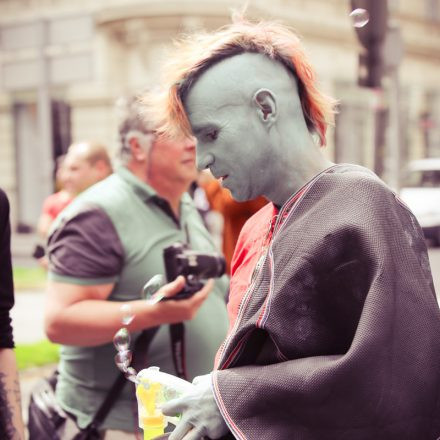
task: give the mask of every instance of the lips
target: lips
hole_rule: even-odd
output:
[[[217,179],[221,181],[227,178],[228,176],[228,174],[222,174],[221,172],[217,172],[213,170],[210,167],[211,174]]]
[[[195,159],[191,158],[187,159],[186,159],[182,161],[182,163],[187,164],[195,165]]]

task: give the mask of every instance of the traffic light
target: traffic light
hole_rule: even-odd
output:
[[[388,14],[387,0],[351,0],[351,4],[352,10],[359,8],[367,10],[369,15],[369,20],[367,24],[362,27],[355,27],[358,38],[365,51],[359,55],[359,65],[358,82],[360,86],[375,88],[381,87],[382,79],[384,72],[383,44],[387,30]]]

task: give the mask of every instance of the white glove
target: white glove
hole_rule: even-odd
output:
[[[180,398],[168,402],[162,406],[163,415],[172,416],[182,413],[182,417],[175,429],[170,435],[169,440],[200,440],[207,436],[212,439],[217,439],[227,434],[229,430],[219,410],[214,397],[211,382],[211,374],[196,377],[193,382],[195,386],[193,391]]]

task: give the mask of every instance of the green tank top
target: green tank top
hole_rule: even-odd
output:
[[[177,241],[189,241],[191,248],[206,252],[215,250],[214,245],[190,196],[185,193],[181,200],[179,222],[166,209],[167,202],[159,197],[153,189],[138,179],[127,169],[121,168],[113,175],[92,187],[79,196],[58,217],[51,233],[59,231],[73,218],[86,209],[101,209],[108,216],[121,243],[123,252],[123,264],[119,273],[109,278],[86,278],[49,272],[50,278],[58,281],[86,285],[115,282],[109,301],[125,301],[139,298],[143,286],[153,275],[164,272],[162,249]],[[95,347],[62,346],[60,350],[60,375],[56,393],[63,408],[76,416],[80,427],[86,426],[91,420],[119,372],[114,365],[115,347],[110,343]],[[193,320],[185,322],[186,365],[190,378],[212,371],[216,351],[224,339],[228,327],[225,300],[228,284],[227,276],[216,281],[215,287]],[[103,423],[103,429],[116,429],[132,431],[138,426],[134,416],[135,394],[134,386],[131,382],[126,385],[122,394]],[[148,353],[148,365],[159,366],[162,371],[175,375],[170,342],[168,325],[162,325],[150,346]]]

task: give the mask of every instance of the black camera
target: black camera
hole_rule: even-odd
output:
[[[191,296],[202,288],[203,284],[200,280],[204,279],[221,277],[225,272],[226,263],[224,258],[221,254],[215,253],[203,253],[197,252],[189,248],[187,244],[177,242],[163,250],[164,261],[167,280],[169,282],[173,281],[177,276],[182,275],[185,277],[186,281],[185,287],[176,295],[167,299],[184,299]]]

